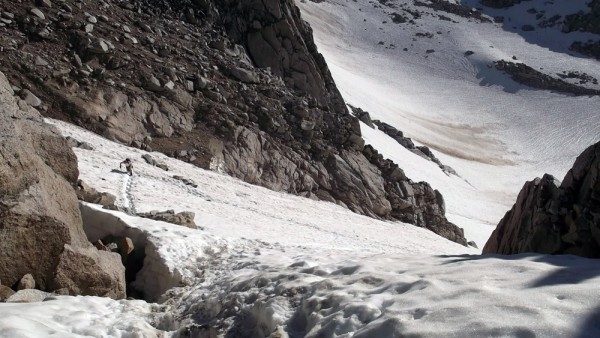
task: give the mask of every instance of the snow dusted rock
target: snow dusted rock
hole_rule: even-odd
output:
[[[24,289],[15,293],[6,299],[6,303],[24,303],[41,302],[50,297],[55,296],[49,293],[34,289]]]
[[[420,156],[437,164],[441,169],[447,173],[451,173],[456,175],[456,172],[450,167],[443,165],[437,157],[433,153],[429,147],[425,146],[416,146],[412,140],[412,139],[404,136],[403,132],[384,122],[377,120],[371,122],[378,127],[377,128],[385,133],[392,138],[401,145],[412,152]],[[363,110],[359,110],[359,112]]]
[[[39,113],[26,105],[18,105],[13,96],[13,92],[4,75],[0,72],[0,157],[4,159],[0,164],[0,222],[2,226],[0,230],[0,253],[0,279],[9,285],[14,285],[26,274],[31,273],[37,288],[52,291],[55,270],[66,244],[77,250],[88,248],[95,250],[87,240],[83,228],[74,188],[78,176],[77,161],[75,155],[65,140],[56,129],[44,123]],[[98,281],[90,279],[79,270],[78,282],[93,289]],[[103,269],[92,264],[88,267]]]
[[[483,253],[513,254],[527,252],[535,252],[549,254],[571,254],[600,259],[600,142],[584,151],[577,159],[573,167],[567,174],[561,184],[548,174],[526,183],[520,193],[514,206],[500,222],[483,249]]]

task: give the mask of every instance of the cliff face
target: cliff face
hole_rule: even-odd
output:
[[[106,296],[117,298],[125,298],[125,283],[124,268],[118,255],[96,250],[88,241],[83,230],[77,198],[73,187],[78,178],[77,159],[64,138],[52,127],[44,123],[41,115],[26,103],[13,97],[13,92],[4,75],[0,72],[0,239],[0,279],[3,285],[15,286],[25,274],[31,274],[36,288],[46,291],[56,291],[61,293]]]
[[[547,254],[571,254],[595,258],[600,258],[600,142],[587,149],[579,156],[561,184],[548,174],[531,182],[527,182],[521,191],[514,206],[503,218],[484,247],[483,253],[513,254],[525,252],[535,252]]]
[[[443,201],[429,185],[412,182],[403,175],[388,175],[383,172],[391,166],[370,152],[366,153],[358,120],[350,115],[322,57],[317,51],[310,27],[302,19],[292,0],[246,0],[242,1],[178,0],[109,1],[85,3],[68,0],[52,6],[31,7],[29,3],[10,3],[6,9],[13,17],[5,33],[0,33],[7,49],[1,67],[18,87],[30,90],[35,99],[31,98],[48,116],[68,120],[117,141],[145,149],[157,150],[203,167],[223,171],[248,182],[317,199],[339,203],[357,212],[375,217],[398,219],[429,228],[441,234],[452,233],[451,239],[464,244],[463,232],[444,218]],[[417,188],[404,192],[400,186]]]

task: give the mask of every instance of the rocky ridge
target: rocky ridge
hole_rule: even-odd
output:
[[[595,95],[600,95],[600,90],[585,87],[567,82],[563,79],[569,78],[569,76],[559,74],[560,79],[542,73],[523,63],[518,63],[502,60],[494,62],[496,69],[497,69],[510,75],[513,80],[524,85],[535,88],[573,94],[577,96],[586,95],[590,96]],[[584,84],[591,81],[580,81],[580,83]],[[597,84],[597,80],[592,82],[593,84]],[[575,74],[573,71],[571,74]],[[577,75],[575,78],[579,78]]]
[[[353,113],[359,120],[371,128],[380,130],[392,138],[402,146],[417,155],[425,159],[435,163],[448,175],[452,174],[457,175],[456,171],[452,168],[450,166],[444,165],[440,161],[427,146],[416,146],[410,137],[405,137],[403,132],[388,124],[379,120],[372,120],[369,113],[357,107],[350,106]]]
[[[516,254],[526,252],[534,252],[546,254],[570,254],[600,259],[600,142],[583,151],[560,184],[553,176],[547,174],[542,177],[526,183],[519,194],[516,203],[500,222],[483,249],[483,253]]]
[[[34,6],[28,2],[4,3],[1,11],[12,17],[0,30],[0,45],[5,47],[1,69],[7,73],[18,92],[48,116],[70,121],[116,141],[148,150],[157,150],[205,168],[222,171],[251,183],[308,197],[339,203],[356,212],[378,218],[399,219],[432,229],[439,233],[452,233],[453,240],[465,244],[459,228],[445,220],[439,194],[427,184],[414,183],[403,175],[386,175],[381,169],[390,169],[364,145],[357,119],[350,115],[312,38],[312,32],[291,0],[279,1],[164,1],[156,0],[87,2],[67,0],[58,2],[44,1]],[[400,193],[402,185],[416,187],[415,199],[409,191]]]

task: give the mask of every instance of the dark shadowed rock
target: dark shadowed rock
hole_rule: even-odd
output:
[[[502,219],[483,248],[483,253],[515,254],[525,252],[535,252],[547,254],[571,254],[600,259],[600,142],[584,151],[577,159],[573,167],[567,174],[561,184],[549,174],[526,183],[520,193],[514,206]]]
[[[365,111],[358,107],[351,107],[352,111],[357,118],[362,122],[366,124],[370,127],[374,129],[375,127],[371,119],[370,114],[366,111]]]
[[[581,10],[576,13],[566,15],[564,21],[562,29],[563,32],[567,32],[582,31],[588,32],[596,34],[600,34],[600,0],[592,0],[586,3],[589,8],[585,10]]]
[[[575,95],[600,95],[600,90],[585,87],[566,82],[564,80],[555,78],[546,74],[542,73],[523,63],[517,63],[502,60],[494,62],[496,69],[503,71],[510,75],[513,80],[517,82],[531,87],[536,88],[574,94]]]
[[[481,0],[481,4],[482,4],[489,7],[498,8],[503,8],[510,7],[521,2],[522,1],[530,1],[528,0]]]

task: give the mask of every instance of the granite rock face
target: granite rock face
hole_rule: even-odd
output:
[[[48,291],[54,291],[53,285],[56,279],[56,268],[67,245],[77,249],[93,248],[87,239],[82,227],[82,222],[74,189],[78,175],[77,160],[67,142],[56,129],[44,123],[40,114],[24,102],[17,100],[4,74],[0,73],[0,239],[0,278],[7,286],[16,285],[24,275],[30,274],[37,288]],[[80,283],[92,286],[99,282],[93,278],[88,278],[85,271],[73,271],[73,277],[78,277]],[[102,266],[91,264],[91,268],[102,271]],[[115,294],[115,298],[124,298],[124,293]],[[118,284],[118,280],[111,280],[109,284],[113,283]]]
[[[520,193],[514,206],[502,219],[483,249],[484,253],[514,254],[525,252],[535,252],[547,254],[570,254],[600,259],[600,142],[584,151],[577,159],[573,167],[567,174],[561,184],[548,174],[526,183]]]
[[[415,224],[437,220],[431,227],[450,227],[455,234],[460,230],[441,215],[422,218],[416,210],[432,209],[423,204],[398,207],[386,191],[387,182],[379,167],[364,155],[365,142],[362,138],[358,119],[350,114],[335,84],[324,59],[315,46],[310,26],[300,18],[300,12],[292,0],[195,0],[159,1],[154,0],[87,2],[65,0],[59,7],[41,8],[44,18],[31,13],[29,4],[10,2],[5,10],[15,14],[16,20],[3,31],[16,45],[8,46],[0,70],[5,71],[17,87],[26,89],[41,100],[39,107],[49,116],[69,121],[116,141],[147,150],[159,151],[204,168],[223,172],[251,183],[304,196],[335,202],[359,213],[379,218],[409,221]],[[429,198],[416,198],[406,203],[428,203]],[[55,58],[57,50],[68,51],[63,58]],[[38,57],[47,62],[47,66],[35,66]],[[89,17],[106,17],[91,24]],[[69,13],[61,8],[66,5],[73,9]]]

